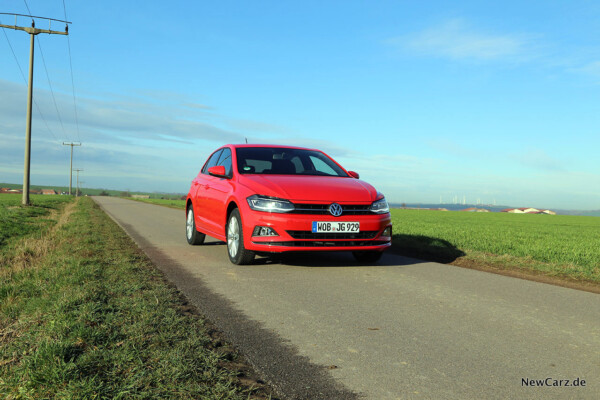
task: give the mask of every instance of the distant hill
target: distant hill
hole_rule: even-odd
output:
[[[512,206],[500,205],[489,205],[459,204],[440,204],[418,203],[407,203],[404,205],[408,208],[431,208],[436,209],[441,208],[445,208],[451,211],[458,211],[472,207],[488,209],[493,212],[499,212],[504,209],[509,208],[516,208]],[[600,216],[600,210],[572,210],[550,209],[560,215],[569,215],[592,216]],[[391,203],[389,207],[396,208],[402,208],[403,205],[399,203]]]
[[[404,205],[408,208],[431,208],[435,209],[444,208],[450,211],[459,211],[464,209],[473,207],[487,209],[493,212],[499,212],[504,209],[512,207],[501,205],[489,205],[461,204],[444,204],[414,203],[407,203]],[[396,208],[402,208],[402,204],[398,203],[391,203],[389,207]]]

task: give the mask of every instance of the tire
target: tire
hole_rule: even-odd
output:
[[[232,263],[238,265],[244,265],[252,263],[255,257],[255,253],[244,248],[243,228],[241,216],[239,211],[236,207],[231,213],[228,220],[226,228],[227,248],[229,258]]]
[[[376,263],[382,257],[383,253],[382,251],[354,251],[352,254],[359,263]]]
[[[204,243],[206,235],[202,233],[197,231],[195,223],[193,208],[190,204],[187,210],[186,215],[186,237],[188,244],[193,245],[199,245]]]

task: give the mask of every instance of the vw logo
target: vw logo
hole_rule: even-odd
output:
[[[342,211],[342,206],[336,203],[332,203],[329,207],[329,211],[333,216],[337,217],[342,215],[343,209]]]

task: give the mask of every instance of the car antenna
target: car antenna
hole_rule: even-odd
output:
[[[248,144],[248,140],[249,139],[245,138],[245,143]]]

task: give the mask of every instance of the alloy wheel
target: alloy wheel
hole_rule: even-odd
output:
[[[236,217],[232,217],[228,226],[227,239],[229,255],[233,258],[235,258],[238,252],[239,247],[240,243],[239,223]]]

